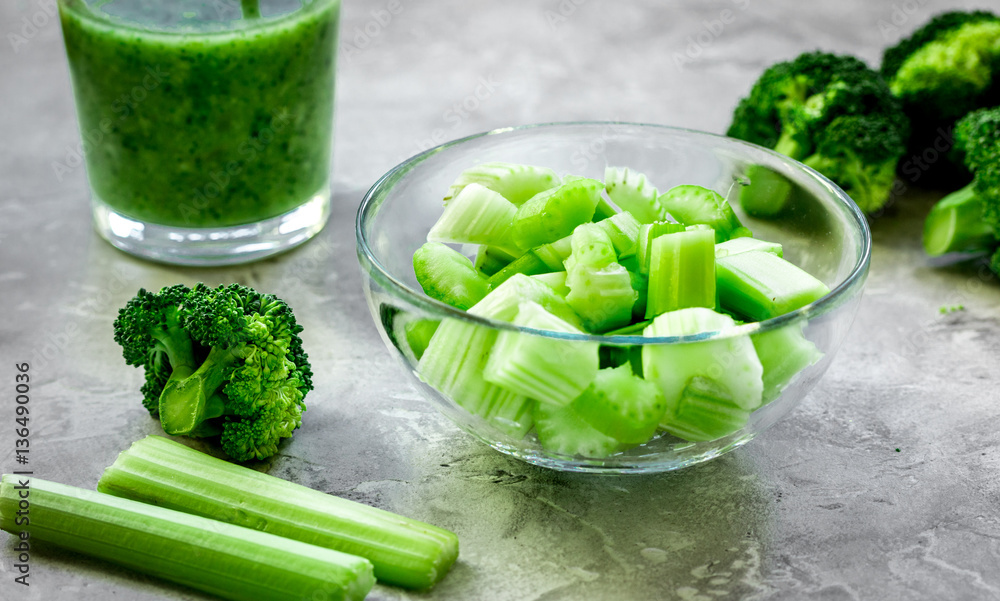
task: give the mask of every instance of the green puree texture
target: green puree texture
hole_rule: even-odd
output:
[[[60,6],[64,39],[73,81],[90,182],[95,196],[117,212],[148,223],[186,227],[230,226],[262,220],[287,212],[328,187],[339,0],[305,0],[303,8],[281,16],[242,20],[221,30],[196,32],[183,28],[154,32],[95,13],[80,0],[64,0]]]

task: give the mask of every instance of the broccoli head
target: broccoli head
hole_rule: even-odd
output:
[[[213,289],[199,283],[193,288],[178,284],[153,293],[142,289],[120,310],[114,325],[115,339],[122,348],[126,364],[145,368],[145,382],[142,389],[144,407],[159,418],[165,432],[172,435],[221,436],[222,449],[236,461],[263,459],[276,453],[278,443],[300,426],[305,394],[312,389],[312,371],[299,335],[302,330],[285,301],[238,284]]]
[[[818,52],[803,53],[792,61],[778,63],[765,70],[746,97],[738,103],[727,135],[767,147],[812,166],[841,186],[865,212],[874,212],[886,204],[895,178],[895,168],[905,149],[908,121],[899,104],[877,72],[855,57]],[[765,213],[778,212],[771,206]],[[774,202],[783,202],[783,198],[776,196]]]
[[[885,50],[880,71],[899,100],[914,126],[908,150],[917,159],[930,149],[940,150],[943,144],[951,143],[951,133],[956,121],[971,111],[1000,104],[1000,17],[988,11],[954,11],[937,15],[907,38]],[[927,172],[930,185],[954,185],[968,181],[968,173],[963,167],[960,158],[953,157],[921,167]]]
[[[1000,276],[1000,106],[973,111],[957,122],[955,133],[956,146],[964,158],[965,164],[974,176],[971,183],[941,199],[932,209],[925,220],[923,242],[926,252],[933,256],[954,252],[992,252],[991,269]]]

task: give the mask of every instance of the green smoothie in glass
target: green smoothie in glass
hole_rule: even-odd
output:
[[[116,245],[153,258],[198,264],[233,262],[227,254],[276,243],[275,252],[289,245],[273,239],[281,228],[295,228],[275,221],[311,201],[324,205],[297,219],[327,219],[329,196],[329,174],[339,0],[268,0],[254,1],[60,0],[60,15],[95,208],[113,216],[103,234],[114,242],[123,221],[133,224],[129,243]],[[212,257],[188,261],[180,247],[187,243],[203,248],[192,252]],[[270,224],[259,232],[266,240],[257,240],[246,224]],[[158,233],[155,250],[140,248]],[[223,241],[221,248],[209,249],[211,240]]]

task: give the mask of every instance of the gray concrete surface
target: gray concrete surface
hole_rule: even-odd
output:
[[[852,52],[874,63],[884,46],[946,7],[988,5],[930,0],[811,2],[750,0],[646,2],[589,0],[400,2],[401,11],[385,20],[386,0],[345,1],[339,70],[333,220],[319,238],[286,256],[239,268],[194,270],[143,263],[113,249],[91,232],[83,167],[57,177],[53,167],[80,141],[58,23],[45,17],[46,0],[4,0],[0,5],[0,440],[0,471],[14,470],[14,362],[31,362],[31,467],[39,477],[91,488],[119,451],[160,427],[137,404],[141,373],[124,365],[110,332],[115,311],[140,287],[154,288],[178,282],[239,282],[279,291],[297,309],[317,376],[305,425],[266,469],[285,479],[436,523],[460,534],[462,557],[446,580],[428,594],[376,586],[372,600],[779,599],[1000,599],[1000,374],[1000,284],[971,265],[933,268],[918,248],[921,220],[936,195],[912,189],[873,222],[874,250],[869,284],[852,332],[827,375],[794,414],[748,446],[709,464],[668,475],[599,478],[551,473],[506,458],[466,437],[415,394],[378,337],[363,300],[354,251],[353,218],[364,191],[392,165],[433,143],[500,126],[556,120],[621,119],[723,131],[735,102],[767,64],[813,48]],[[30,588],[15,584],[13,541],[0,534],[0,597],[6,601],[204,599],[198,594],[43,545],[32,550]],[[963,305],[964,310],[941,315],[944,306]]]

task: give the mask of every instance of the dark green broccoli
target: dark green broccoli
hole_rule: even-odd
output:
[[[960,158],[947,156],[955,122],[970,111],[1000,104],[1000,17],[988,11],[953,11],[937,15],[907,38],[885,50],[880,72],[889,84],[891,91],[900,99],[913,127],[908,151],[911,158],[902,163],[901,173],[915,181],[924,177],[923,185],[954,185],[968,180],[968,172],[962,167]]]
[[[768,147],[813,167],[842,187],[865,212],[872,213],[885,205],[894,182],[897,162],[904,152],[909,124],[899,105],[880,76],[857,58],[820,52],[803,53],[792,61],[778,63],[765,70],[746,97],[738,103],[727,135]],[[773,195],[769,199],[749,198],[754,188],[751,184],[740,198],[746,211],[757,214],[773,214],[779,210],[784,201],[783,195]]]
[[[144,407],[159,418],[165,433],[201,437],[221,435],[222,449],[234,460],[264,459],[276,453],[278,443],[300,426],[305,394],[313,388],[311,368],[298,333],[302,331],[288,305],[280,299],[237,284],[213,289],[199,283],[193,289],[183,285],[170,286],[155,294],[142,289],[121,309],[114,323],[115,340],[121,345],[126,364],[145,367],[146,378],[142,390]]]
[[[992,252],[991,269],[1000,276],[1000,106],[974,111],[958,121],[955,131],[956,145],[964,157],[965,165],[975,176],[971,183],[941,199],[932,209],[925,221],[923,244],[927,253],[936,256],[952,252]]]

